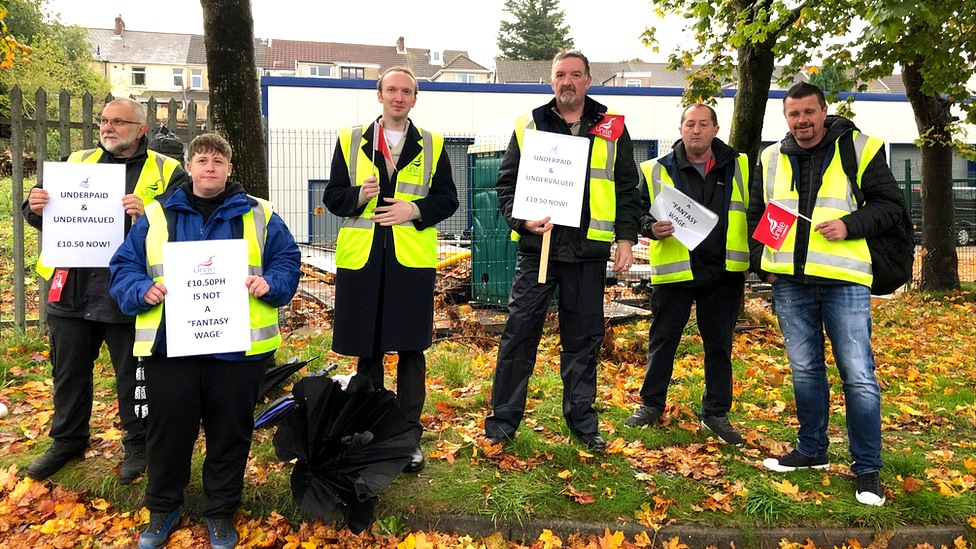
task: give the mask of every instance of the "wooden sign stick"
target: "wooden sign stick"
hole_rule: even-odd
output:
[[[538,283],[542,284],[546,282],[549,258],[550,245],[552,230],[545,232],[542,236],[543,240],[542,245],[539,268]]]

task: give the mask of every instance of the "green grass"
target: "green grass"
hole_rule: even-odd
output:
[[[605,439],[638,450],[589,455],[571,439],[563,417],[557,334],[547,329],[529,387],[528,411],[515,439],[506,449],[507,459],[487,458],[479,441],[489,406],[495,349],[479,349],[469,340],[438,342],[427,352],[429,389],[425,410],[427,427],[422,444],[427,454],[457,449],[453,464],[440,457],[428,457],[428,467],[418,475],[402,474],[381,496],[375,531],[401,531],[406,515],[477,515],[500,521],[573,519],[597,521],[609,525],[637,521],[640,508],[668,500],[665,522],[739,528],[746,532],[773,526],[861,526],[883,528],[912,523],[939,524],[964,522],[976,508],[976,489],[962,487],[976,460],[976,369],[970,356],[976,345],[976,309],[971,285],[967,291],[923,296],[912,294],[874,307],[874,346],[882,390],[884,482],[890,499],[883,508],[869,508],[855,503],[839,376],[831,366],[830,473],[802,471],[781,475],[766,471],[758,464],[796,436],[795,410],[788,366],[780,333],[768,307],[750,301],[743,316],[756,330],[737,334],[733,362],[736,385],[731,419],[752,442],[740,449],[716,444],[697,425],[703,387],[702,346],[692,317],[680,343],[668,399],[669,423],[636,430],[622,425],[638,403],[649,324],[646,320],[614,328],[600,361],[597,406]],[[48,343],[33,327],[24,332],[8,328],[0,334],[0,399],[9,405],[34,405],[37,411],[0,419],[0,436],[12,437],[12,451],[0,452],[0,466],[24,466],[48,447],[47,426],[31,421],[51,408],[50,396],[37,387],[50,382],[50,365],[43,355]],[[243,507],[260,516],[276,510],[296,524],[313,518],[297,507],[290,494],[290,465],[277,462],[270,430],[256,432],[244,486]],[[121,445],[110,441],[100,445],[92,458],[71,464],[53,478],[54,482],[110,501],[121,511],[140,507],[146,480],[127,487],[119,485],[113,470],[121,457]],[[278,357],[320,358],[308,367],[312,373],[337,361],[339,374],[353,371],[356,360],[332,354],[330,331],[305,328],[287,336]],[[111,406],[115,380],[103,351],[94,376],[98,405]],[[202,448],[197,448],[186,506],[191,516],[200,509]],[[113,413],[98,412],[92,426],[97,433],[118,427]],[[732,513],[706,508],[716,493],[727,502]],[[909,476],[922,482],[921,491],[908,493],[902,485]],[[784,493],[774,484],[785,480],[798,489],[796,497]],[[281,388],[258,404],[259,410],[283,392]],[[9,238],[9,222],[3,225],[0,242]],[[388,369],[386,386],[393,387],[393,371]],[[585,492],[593,502],[579,503]]]

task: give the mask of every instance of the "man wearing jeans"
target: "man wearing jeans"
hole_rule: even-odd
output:
[[[773,297],[791,368],[799,428],[795,450],[781,457],[765,459],[764,466],[776,472],[829,468],[827,430],[830,406],[830,388],[826,373],[824,329],[831,341],[836,364],[843,382],[852,470],[857,477],[856,499],[863,504],[880,506],[886,501],[879,475],[881,460],[881,400],[871,345],[870,286],[872,282],[871,258],[866,240],[898,222],[904,205],[901,192],[886,162],[883,141],[861,134],[849,119],[828,115],[822,90],[804,82],[789,89],[784,99],[784,114],[790,131],[782,141],[767,148],[761,154],[761,176],[753,187],[749,210],[750,230],[765,222],[764,207],[772,199],[813,220],[798,218],[778,251],[754,241],[750,245],[753,270],[773,285]],[[852,139],[858,167],[857,180],[865,197],[863,207],[856,206],[842,162],[838,140]]]

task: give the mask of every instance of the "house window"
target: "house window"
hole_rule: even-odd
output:
[[[476,83],[476,75],[472,74],[457,74],[457,82],[464,83]]]
[[[325,65],[311,65],[309,68],[309,75],[315,77],[331,77],[331,66]]]
[[[191,69],[190,74],[190,89],[202,89],[202,69]]]
[[[183,69],[178,69],[174,68],[172,71],[172,88],[184,88],[184,73]]]
[[[342,67],[341,72],[341,79],[364,79],[364,68],[346,67]]]
[[[146,86],[146,67],[131,67],[132,85],[134,86]]]
[[[641,87],[641,81],[638,79],[627,79],[626,82],[625,86],[628,87]]]
[[[434,64],[439,64],[442,62],[441,53],[440,51],[431,51],[431,63]]]

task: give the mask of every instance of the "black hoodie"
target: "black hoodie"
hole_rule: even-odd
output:
[[[865,203],[862,207],[840,219],[845,223],[848,233],[847,240],[851,240],[872,237],[899,222],[904,201],[901,191],[887,163],[885,149],[881,148],[870,161],[862,176],[861,183]],[[817,195],[822,184],[822,175],[835,152],[837,138],[857,129],[853,122],[840,116],[828,115],[825,122],[826,135],[820,142],[808,149],[801,147],[789,132],[781,142],[781,153],[789,156],[793,167],[794,184],[798,194],[798,210],[803,216],[812,217]],[[811,229],[811,223],[799,217],[796,222],[796,241],[794,255],[794,274],[781,276],[802,284],[828,285],[850,284],[845,281],[806,275],[804,270]],[[766,205],[763,199],[763,181],[766,173],[757,173],[752,182],[748,218],[750,235],[756,229]],[[763,244],[750,238],[751,269],[764,280],[767,274],[760,269]]]

